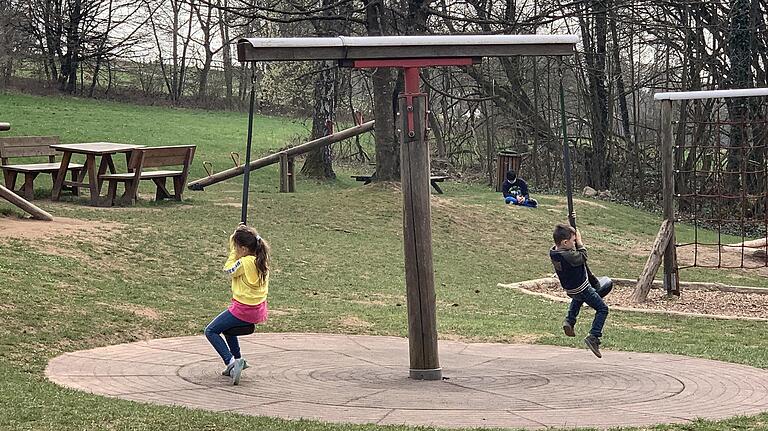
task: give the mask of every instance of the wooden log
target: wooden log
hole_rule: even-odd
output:
[[[655,276],[659,268],[663,256],[670,242],[672,235],[672,222],[669,220],[664,220],[661,225],[660,229],[653,244],[651,252],[641,275],[632,294],[631,298],[632,302],[636,303],[645,302],[652,285]]]
[[[370,131],[374,129],[375,121],[373,120],[360,125],[355,126],[305,143],[285,150],[283,151],[290,157],[294,157],[320,147],[331,144]],[[207,186],[241,175],[244,171],[244,165],[241,165],[189,183],[188,188],[192,190],[202,190]],[[280,151],[250,162],[250,170],[256,169],[276,163],[280,161]]]
[[[35,205],[24,199],[5,187],[0,185],[0,197],[4,198],[14,205],[28,213],[35,219],[46,221],[53,221],[53,216]]]
[[[401,176],[403,199],[403,230],[408,316],[410,368],[410,377],[414,379],[439,380],[443,375],[439,364],[436,316],[436,300],[432,252],[430,191],[429,187],[430,171],[429,146],[425,138],[426,95],[412,95],[412,105],[408,106],[408,98],[401,95],[399,101],[399,120],[401,148]],[[408,130],[408,115],[411,114],[414,134],[410,136]]]
[[[746,248],[762,248],[768,246],[768,238],[762,238],[758,239],[731,244],[724,246],[725,249],[739,249],[743,247]]]

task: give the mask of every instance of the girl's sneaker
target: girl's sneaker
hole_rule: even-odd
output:
[[[242,371],[244,367],[244,359],[236,359],[233,367],[230,373],[233,380],[233,385],[239,385],[240,380]]]
[[[234,366],[234,362],[231,362],[233,363],[229,365],[222,371],[221,375],[224,376],[231,376],[231,372]],[[247,362],[244,358],[242,358],[243,364],[243,370],[249,368],[249,366]]]

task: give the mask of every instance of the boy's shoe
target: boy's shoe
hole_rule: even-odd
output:
[[[575,331],[573,325],[571,325],[567,320],[563,320],[563,329],[566,336],[571,337],[575,337]]]
[[[222,372],[222,376],[229,376],[231,375],[231,371],[234,366],[234,361],[233,363],[227,366]],[[244,358],[242,358],[243,364],[243,370],[249,368],[249,366],[247,362]]]
[[[230,374],[233,380],[233,385],[239,385],[240,380],[242,371],[244,366],[244,360],[242,359],[236,359],[233,367]]]
[[[589,348],[598,358],[602,357],[601,353],[599,349],[600,339],[592,335],[588,335],[584,340],[585,343]]]

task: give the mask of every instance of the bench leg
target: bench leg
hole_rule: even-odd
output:
[[[439,194],[443,194],[443,192],[439,186],[436,181],[432,180],[434,181],[430,181],[432,186],[437,192]]]
[[[26,200],[34,200],[34,189],[33,184],[34,180],[39,174],[30,172],[25,174],[25,179],[23,189],[23,194]]]
[[[15,189],[16,182],[17,176],[18,173],[16,171],[12,171],[4,170],[5,183],[6,187],[7,188],[12,191],[16,190]]]
[[[71,158],[72,152],[64,151],[59,169],[54,176],[54,180],[51,197],[52,201],[56,201],[60,200],[63,184],[66,178],[66,171],[69,165]]]
[[[110,206],[114,206],[116,203],[116,201],[117,181],[113,180],[108,180],[108,184],[107,201]]]
[[[166,187],[166,183],[167,177],[161,178],[153,178],[153,182],[155,183],[157,187],[155,200],[158,201],[171,198],[173,196],[169,192]]]
[[[78,179],[80,175],[79,176],[80,169],[72,169],[71,173],[71,177],[73,182],[77,182]],[[79,196],[79,187],[75,186],[71,186],[71,191],[74,196]]]
[[[174,194],[173,198],[177,201],[181,201],[182,199],[182,195],[184,187],[183,177],[181,176],[175,176],[177,177],[173,177],[174,189]]]
[[[139,181],[130,180],[125,182],[125,191],[121,198],[119,203],[122,205],[131,205],[136,202],[137,198],[138,189],[138,185]]]

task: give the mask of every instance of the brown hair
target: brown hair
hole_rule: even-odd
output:
[[[268,243],[259,235],[254,228],[242,225],[238,227],[234,234],[233,239],[236,245],[244,247],[248,249],[250,255],[255,256],[255,260],[256,266],[259,272],[259,280],[264,283],[269,272],[270,258],[270,248]]]
[[[559,245],[562,241],[570,239],[574,235],[576,234],[576,230],[572,226],[565,224],[556,224],[553,234],[553,238],[555,245]]]

